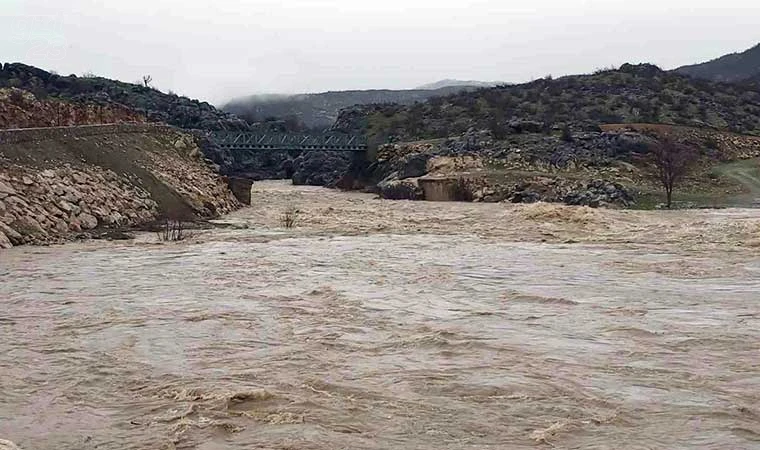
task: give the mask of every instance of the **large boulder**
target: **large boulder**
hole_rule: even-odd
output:
[[[46,235],[46,233],[41,225],[38,220],[31,215],[24,215],[17,218],[18,219],[11,224],[12,228],[22,235],[27,236],[42,236]]]
[[[530,120],[515,119],[508,123],[509,128],[515,133],[539,133],[543,131],[544,127],[544,123],[536,121]]]
[[[405,156],[400,159],[397,164],[398,169],[397,172],[398,179],[417,178],[427,174],[427,164],[433,155],[420,153],[413,153]]]
[[[6,224],[0,221],[0,234],[2,234],[14,245],[20,245],[24,243],[24,239],[22,235]]]
[[[385,199],[400,200],[420,200],[424,199],[424,194],[418,183],[417,179],[408,178],[403,180],[385,180],[377,184],[380,197]]]
[[[14,195],[17,193],[15,189],[8,184],[3,182],[4,181],[0,181],[0,199],[4,198],[10,195]]]
[[[98,221],[96,217],[90,214],[86,213],[81,213],[77,218],[79,222],[82,229],[86,230],[95,229],[98,225]]]
[[[1,231],[0,232],[0,249],[8,249],[13,247],[13,245],[7,236]]]

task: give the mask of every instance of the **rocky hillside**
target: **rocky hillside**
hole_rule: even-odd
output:
[[[137,123],[146,122],[145,117],[122,105],[116,104],[104,104],[67,101],[51,97],[44,100],[38,99],[30,92],[14,88],[0,88],[0,129],[86,125],[105,123]]]
[[[223,106],[224,110],[245,119],[250,123],[261,122],[271,118],[288,119],[307,128],[316,129],[323,129],[331,127],[342,109],[356,105],[393,103],[400,104],[410,104],[427,100],[432,97],[443,96],[462,91],[471,91],[477,87],[466,85],[442,86],[434,89],[426,88],[411,90],[362,90],[329,92],[314,94],[286,95],[256,95],[233,100]]]
[[[203,160],[191,137],[165,127],[130,124],[71,128],[15,130],[0,131],[0,249],[16,245],[58,242],[102,230],[128,228],[148,224],[158,219],[191,220],[214,218],[240,206],[225,183]]]
[[[732,53],[704,63],[680,67],[674,72],[696,78],[714,81],[727,82],[760,81],[760,44],[740,53]]]
[[[628,123],[661,123],[718,129],[748,134],[760,134],[760,90],[743,86],[693,79],[676,73],[663,71],[655,66],[625,64],[620,69],[600,71],[591,75],[568,76],[556,79],[542,79],[530,83],[483,89],[434,99],[413,105],[371,105],[344,111],[336,122],[336,128],[348,131],[365,131],[371,143],[379,144],[391,141],[407,141],[460,135],[469,130],[490,130],[497,139],[510,134],[516,126],[529,131],[549,131],[568,127],[574,130],[597,131],[600,124]]]
[[[116,109],[123,108],[128,109],[152,122],[161,122],[187,129],[226,129],[239,130],[248,129],[248,123],[230,114],[218,110],[208,103],[172,94],[166,94],[152,88],[94,76],[80,77],[74,75],[62,76],[20,63],[0,64],[0,88],[18,88],[32,93],[36,99],[42,101],[52,98],[58,101],[88,105],[99,105]]]
[[[760,156],[760,137],[746,136],[706,129],[646,124],[626,125],[604,125],[602,131],[549,134],[534,132],[512,132],[504,139],[495,139],[489,131],[471,132],[459,137],[383,145],[378,149],[375,161],[365,170],[361,181],[385,198],[401,199],[451,200],[528,203],[539,201],[560,202],[572,205],[633,207],[638,205],[646,207],[652,196],[656,203],[660,187],[653,179],[649,149],[659,136],[667,134],[697,149],[700,157],[692,170],[691,176],[678,187],[689,193],[701,193],[701,198],[713,204],[728,204],[729,197],[742,197],[744,187],[732,176],[722,177],[719,168],[731,161],[756,161]]]

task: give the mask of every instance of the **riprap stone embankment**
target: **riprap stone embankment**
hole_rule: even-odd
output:
[[[121,124],[81,127],[10,130],[0,130],[0,249],[25,244],[42,244],[64,241],[89,230],[113,228],[121,229],[145,225],[163,218],[187,221],[209,219],[231,211],[240,206],[225,182],[204,160],[200,151],[191,137],[170,127],[138,124]]]

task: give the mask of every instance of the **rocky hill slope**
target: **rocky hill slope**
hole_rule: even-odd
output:
[[[151,122],[161,122],[187,129],[224,129],[241,130],[248,129],[248,123],[230,114],[219,110],[207,103],[172,94],[166,94],[152,88],[94,76],[80,77],[74,75],[62,76],[34,67],[18,63],[0,64],[0,88],[16,88],[31,92],[39,100],[45,100],[51,97],[57,100],[72,103],[87,104],[129,109]]]
[[[685,66],[675,69],[676,73],[696,78],[722,82],[739,82],[751,80],[760,81],[760,44],[740,53],[732,53],[704,63]]]
[[[120,229],[148,224],[158,219],[191,220],[214,218],[240,206],[224,181],[203,161],[200,150],[194,145],[192,137],[171,128],[151,125],[126,124],[68,128],[11,130],[0,130],[0,249],[16,245],[58,242],[100,229]]]
[[[432,97],[443,96],[462,91],[471,91],[477,87],[466,85],[441,86],[434,89],[424,88],[409,90],[361,90],[328,92],[315,94],[283,95],[256,95],[232,100],[221,108],[226,111],[245,119],[250,123],[261,122],[271,118],[287,118],[308,128],[317,129],[322,129],[331,127],[342,109],[356,105],[393,103],[398,104],[410,104],[427,100]]]
[[[732,204],[746,187],[735,177],[722,176],[731,171],[723,165],[744,160],[743,173],[756,173],[752,165],[760,153],[760,89],[748,84],[731,84],[695,79],[649,65],[625,65],[615,70],[603,70],[592,74],[540,80],[529,83],[465,92],[412,105],[370,105],[344,110],[335,125],[337,129],[367,133],[371,144],[378,146],[372,164],[346,177],[355,186],[368,186],[386,198],[432,199],[529,202],[541,200],[589,205],[650,206],[658,202],[658,185],[654,181],[649,150],[663,134],[676,135],[698,151],[699,160],[679,200],[705,204]],[[742,197],[742,202],[755,199]]]
[[[711,128],[747,134],[760,134],[760,90],[751,87],[693,79],[676,73],[664,71],[653,65],[635,65],[625,64],[620,69],[600,71],[591,75],[568,76],[556,79],[543,79],[524,84],[482,89],[434,99],[413,105],[371,105],[345,110],[336,122],[336,129],[367,132],[371,144],[461,135],[468,130],[490,130],[497,139],[509,134],[517,127],[524,131],[549,131],[566,127],[576,130],[597,131],[600,124],[626,123],[658,123]]]
[[[654,178],[649,148],[664,134],[686,143],[698,150],[698,158],[688,178],[679,184],[679,202],[688,201],[700,205],[748,205],[755,201],[754,196],[745,195],[748,181],[752,190],[760,186],[760,138],[707,129],[652,124],[603,125],[601,131],[549,134],[537,132],[513,132],[503,139],[496,139],[487,130],[470,132],[458,137],[381,145],[374,162],[362,172],[355,183],[367,186],[385,198],[530,203],[538,201],[559,202],[574,205],[632,207],[650,207],[659,202],[659,186]],[[736,161],[745,161],[736,167]]]
[[[15,88],[0,88],[0,129],[86,125],[102,123],[141,123],[146,121],[145,117],[131,109],[119,104],[102,104],[91,102],[72,102],[50,97],[46,99],[38,99],[30,92]]]

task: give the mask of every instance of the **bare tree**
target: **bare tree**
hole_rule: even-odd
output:
[[[56,126],[60,127],[63,123],[63,105],[61,102],[57,102],[54,104],[55,106],[56,122]]]
[[[688,173],[697,158],[698,154],[694,147],[686,143],[677,140],[669,135],[665,134],[656,138],[657,142],[650,146],[650,150],[652,155],[652,161],[657,179],[664,189],[666,194],[666,204],[667,208],[671,208],[672,204],[672,195],[674,188]]]
[[[146,88],[149,87],[153,80],[151,75],[145,75],[142,77],[142,81],[144,85]]]

